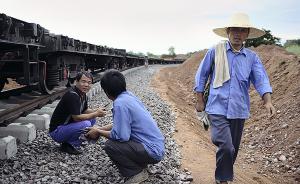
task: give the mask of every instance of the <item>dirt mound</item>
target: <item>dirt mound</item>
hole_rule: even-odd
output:
[[[300,147],[300,60],[297,56],[286,51],[280,47],[272,45],[263,46],[253,49],[260,57],[269,75],[270,81],[273,89],[272,100],[277,112],[276,116],[270,120],[264,110],[262,111],[263,108],[261,99],[252,88],[250,92],[251,100],[251,113],[252,117],[249,119],[244,136],[244,149],[247,153],[241,156],[245,156],[245,160],[249,162],[257,162],[260,166],[260,172],[263,174],[277,175],[279,177],[294,177],[294,180],[300,182],[300,169],[299,165],[300,161],[299,153]]]
[[[272,45],[256,47],[252,48],[260,57],[268,73],[273,88],[272,101],[278,113],[272,118],[268,118],[267,114],[263,106],[262,101],[257,92],[251,87],[250,91],[251,101],[251,118],[247,121],[240,153],[238,159],[237,167],[242,170],[236,173],[238,183],[256,182],[257,183],[266,183],[274,181],[277,183],[289,183],[299,181],[300,169],[299,165],[300,161],[299,157],[300,139],[299,133],[300,121],[300,60],[297,56],[287,52],[283,48]],[[194,78],[195,74],[200,62],[207,51],[200,51],[193,55],[181,65],[177,67],[162,69],[153,83],[154,88],[159,87],[158,91],[176,107],[177,116],[182,117],[185,125],[190,127],[195,134],[200,137],[205,149],[213,150],[214,148],[209,146],[210,142],[209,135],[202,130],[195,130],[195,126],[198,122],[195,117],[194,109],[195,97],[193,94]],[[240,174],[248,169],[249,174]],[[166,90],[161,90],[164,84]],[[187,165],[189,165],[190,161],[186,161]],[[270,179],[271,181],[266,181],[263,179]],[[255,174],[250,174],[253,170]],[[252,179],[244,179],[248,177]]]

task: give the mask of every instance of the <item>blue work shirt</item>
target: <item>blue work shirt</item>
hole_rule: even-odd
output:
[[[210,86],[209,95],[205,110],[208,114],[214,114],[223,115],[230,119],[245,119],[249,118],[250,112],[250,99],[249,94],[250,80],[261,97],[266,93],[272,93],[272,89],[265,69],[257,54],[246,48],[242,48],[239,53],[234,53],[228,41],[226,42],[226,50],[230,75],[230,79],[223,84],[223,86],[217,88],[213,88],[213,81],[215,76],[214,69]],[[211,66],[215,58],[215,48],[210,48],[200,64],[195,77],[195,83],[194,92],[204,92],[205,85],[211,70]]]
[[[155,121],[139,99],[131,93],[127,91],[120,93],[116,98],[113,103],[113,126],[110,135],[110,139],[119,141],[123,142],[131,140],[138,142],[142,144],[149,155],[154,159],[159,161],[163,158],[164,154],[164,137],[162,134]]]

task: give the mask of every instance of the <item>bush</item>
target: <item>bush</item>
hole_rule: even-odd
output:
[[[264,30],[266,34],[258,38],[251,39],[247,39],[245,45],[245,47],[252,47],[250,46],[256,47],[262,44],[267,45],[271,45],[273,44],[280,45],[280,38],[278,38],[272,35],[270,30],[268,30],[262,29]]]

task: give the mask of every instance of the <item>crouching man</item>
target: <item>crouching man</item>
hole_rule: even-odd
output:
[[[105,116],[105,112],[101,109],[93,110],[88,108],[88,102],[86,94],[90,89],[93,81],[92,75],[87,72],[79,72],[76,77],[76,85],[69,90],[62,98],[55,109],[51,119],[50,124],[49,134],[53,140],[61,144],[60,150],[67,153],[72,154],[79,154],[82,152],[77,149],[81,146],[82,142],[79,138],[85,128],[93,126],[96,122],[96,117],[101,117]]]
[[[154,164],[159,162],[164,156],[164,137],[161,132],[156,123],[141,101],[134,95],[130,92],[126,90],[126,84],[125,77],[118,70],[108,70],[103,76],[101,80],[101,86],[109,99],[113,101],[113,123],[100,128],[92,127],[86,135],[89,139],[96,139],[102,136],[108,138],[104,148],[107,154],[118,168],[121,174],[128,179],[125,183],[127,184],[132,183],[139,183],[146,180],[148,177],[147,169],[147,164]]]

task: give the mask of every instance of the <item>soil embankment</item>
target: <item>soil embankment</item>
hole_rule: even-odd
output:
[[[272,100],[278,113],[272,118],[268,118],[261,99],[257,93],[252,87],[250,91],[251,101],[251,117],[246,124],[240,152],[235,167],[235,183],[294,183],[300,180],[300,169],[299,165],[300,161],[299,155],[300,143],[300,60],[297,56],[292,54],[277,46],[260,46],[253,49],[260,57],[268,73],[273,89]],[[205,56],[205,51],[200,51],[193,55],[181,65],[162,69],[155,77],[152,82],[153,87],[160,95],[164,99],[169,102],[176,114],[176,131],[175,138],[181,147],[182,161],[182,169],[187,169],[192,172],[194,179],[194,183],[214,183],[215,153],[215,149],[210,140],[209,132],[204,131],[196,118],[194,108],[195,98],[193,94],[194,76],[201,60]]]

